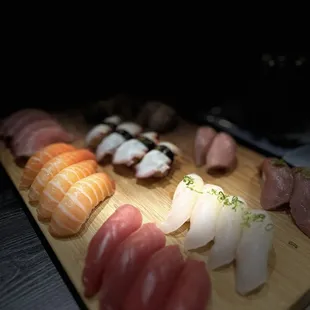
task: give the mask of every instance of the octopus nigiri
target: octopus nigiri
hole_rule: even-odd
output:
[[[193,173],[188,175],[184,176],[183,180],[179,183],[175,191],[172,202],[171,209],[165,221],[159,224],[158,226],[166,235],[176,230],[182,226],[186,222],[190,219],[193,209],[199,196],[203,193],[202,191],[204,183],[202,178],[198,175]]]
[[[125,142],[118,148],[114,154],[112,163],[116,165],[122,164],[126,164],[127,166],[131,166],[140,161],[145,155],[148,152],[155,148],[158,142],[158,134],[155,132],[145,132],[135,139],[132,139]]]
[[[139,163],[135,166],[136,174],[136,178],[140,178],[140,179],[152,177],[158,177],[160,178],[166,176],[169,172],[173,163],[175,155],[180,155],[180,149],[173,144],[169,142],[160,142],[154,149],[147,153]]]
[[[126,122],[117,126],[116,130],[109,135],[104,138],[98,146],[96,152],[96,157],[98,162],[102,161],[107,155],[113,155],[117,148],[123,143],[128,140],[132,139],[141,133],[142,129],[142,127],[137,124],[130,122]]]
[[[98,204],[114,194],[115,190],[115,182],[106,174],[102,172],[98,172],[90,175],[87,177],[80,180],[72,185],[54,211],[52,215],[49,228],[49,232],[55,237],[67,237],[78,233],[82,226],[87,220],[93,210]]]

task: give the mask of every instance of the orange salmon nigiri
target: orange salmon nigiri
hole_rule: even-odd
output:
[[[27,162],[23,171],[23,174],[21,178],[19,187],[21,190],[29,188],[45,163],[59,154],[75,150],[76,149],[74,146],[64,143],[55,143],[45,147],[31,156]]]
[[[67,237],[76,234],[89,217],[93,209],[101,202],[115,193],[115,182],[109,178],[109,176],[102,172],[93,174],[75,183],[68,191],[52,215],[52,216],[49,228],[50,233],[55,237]]]
[[[96,172],[97,164],[96,160],[87,160],[74,164],[64,169],[55,176],[47,185],[44,189],[41,195],[39,203],[38,216],[39,220],[45,220],[49,219],[59,203],[63,198],[66,193],[73,184],[82,179]]]
[[[95,160],[95,155],[87,149],[82,149],[74,151],[64,153],[55,157],[46,163],[42,168],[39,173],[36,177],[30,188],[28,196],[29,200],[31,203],[39,201],[41,195],[44,189],[50,180],[57,174],[65,168],[73,164],[80,162],[84,160],[91,159]]]

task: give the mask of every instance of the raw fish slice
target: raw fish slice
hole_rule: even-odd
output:
[[[134,123],[128,122],[126,122],[121,124],[117,127],[116,131],[104,138],[98,146],[96,151],[96,155],[97,161],[99,161],[103,160],[105,156],[109,155],[113,155],[117,148],[123,143],[127,140],[129,140],[135,137],[142,131],[142,127]]]
[[[171,209],[166,220],[157,226],[166,234],[168,234],[176,230],[181,227],[184,223],[190,219],[193,209],[198,198],[202,194],[202,190],[204,185],[203,179],[198,175],[193,173],[185,176],[182,181],[178,184],[173,197]]]
[[[45,164],[37,175],[30,188],[28,196],[30,202],[34,202],[39,201],[41,195],[48,182],[57,174],[62,170],[67,167],[73,164],[80,162],[84,160],[91,159],[95,160],[95,155],[88,150],[84,149],[80,149],[75,151],[63,153],[53,158]]]
[[[192,212],[190,219],[190,228],[188,232],[185,237],[184,246],[186,250],[195,249],[204,246],[214,239],[216,228],[216,223],[219,212],[223,205],[223,200],[225,197],[224,192],[222,188],[218,186],[210,184],[205,184],[202,190],[203,194],[199,195]]]
[[[102,201],[114,194],[115,190],[115,182],[111,180],[107,174],[101,172],[99,173],[95,173],[85,178],[80,180],[71,186],[57,207],[57,209],[53,212],[49,228],[49,232],[55,237],[67,237],[76,234],[81,229],[82,225],[86,222],[94,208]]]
[[[84,293],[85,297],[92,297],[98,292],[101,285],[101,280],[108,264],[118,245],[126,239],[130,235],[141,227],[142,223],[142,216],[140,210],[128,204],[119,207],[104,223],[93,237],[89,245],[84,267],[82,280],[85,288]]]
[[[203,262],[191,259],[187,259],[185,266],[182,271],[177,280],[165,306],[162,310],[205,310],[210,301],[211,295],[211,281],[208,273]]]
[[[96,172],[97,164],[96,160],[86,160],[80,162],[76,164],[71,165],[64,169],[51,179],[44,189],[41,196],[39,201],[38,216],[39,220],[46,220],[51,218],[52,214],[66,193],[73,184],[82,179]]]
[[[167,175],[169,171],[174,160],[174,155],[180,155],[180,151],[174,144],[167,142],[160,142],[156,147],[156,148],[147,153],[143,158],[140,163],[135,166],[136,172],[136,177],[142,179],[142,178],[157,177],[163,177]]]
[[[124,300],[136,278],[146,264],[150,257],[156,252],[165,246],[165,235],[152,223],[146,223],[139,230],[133,233],[119,245],[106,268],[106,272],[103,276],[99,295],[100,301],[100,309],[107,309],[120,310]]]
[[[178,245],[170,245],[156,252],[149,260],[135,281],[124,302],[123,307],[124,310],[155,310],[162,309],[167,298],[174,285],[176,280],[185,264]]]
[[[246,202],[242,198],[235,196],[228,196],[224,201],[223,206],[220,211],[216,222],[215,243],[212,247],[209,255],[208,264],[211,269],[215,269],[220,267],[226,265],[230,264],[235,258],[238,245],[241,235],[242,230],[243,214],[247,207]]]
[[[125,142],[118,148],[114,154],[113,159],[113,164],[126,164],[127,166],[131,166],[143,158],[145,154],[154,148],[158,142],[158,134],[155,132],[147,132],[141,134],[139,138],[129,140]]]
[[[273,233],[273,228],[274,226],[270,217],[267,211],[256,209],[245,212],[242,233],[236,254],[236,289],[239,294],[245,295],[260,287],[267,281],[268,275],[268,263],[269,253],[272,247]]]
[[[85,140],[86,146],[87,146],[91,148],[96,148],[101,141],[105,137],[114,130],[116,126],[120,124],[121,120],[122,119],[118,116],[112,116],[104,119],[102,123],[97,125],[90,130],[87,134]]]
[[[75,147],[71,145],[63,143],[54,143],[44,148],[29,158],[23,170],[23,174],[21,178],[19,188],[22,189],[26,189],[30,187],[38,173],[39,173],[41,169],[44,165],[46,163],[51,159],[60,154],[63,153],[75,150]]]

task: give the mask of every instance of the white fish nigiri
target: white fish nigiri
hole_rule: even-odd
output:
[[[204,184],[203,179],[198,175],[193,173],[188,175],[184,176],[183,180],[179,183],[175,191],[172,201],[171,209],[166,220],[158,225],[158,226],[166,235],[180,228],[183,224],[189,220],[192,213],[193,208],[197,200],[198,196],[202,194],[202,189]]]
[[[158,142],[158,133],[154,132],[145,132],[135,139],[131,139],[123,143],[115,152],[113,158],[113,164],[126,164],[127,166],[131,166],[143,158],[146,153],[155,148]]]
[[[215,269],[229,264],[234,261],[236,256],[236,252],[241,235],[242,229],[243,216],[244,212],[247,208],[247,204],[242,198],[235,196],[226,196],[223,201],[223,206],[220,211],[217,218],[216,225],[214,244],[212,247],[209,255],[208,264],[211,269]]]
[[[268,260],[270,251],[272,247],[273,231],[274,226],[269,214],[265,211],[260,209],[252,209],[244,213],[243,227],[241,237],[236,253],[236,289],[239,294],[245,295],[262,286],[267,281],[268,275]]]
[[[102,160],[103,160],[106,155],[113,155],[116,150],[122,143],[135,137],[142,131],[142,127],[135,123],[129,122],[125,122],[117,126],[116,130],[102,140],[100,144],[98,146],[96,152],[96,158],[98,162]]]
[[[136,174],[136,178],[141,178],[158,177],[162,177],[167,175],[170,169],[174,159],[174,156],[180,154],[180,150],[173,144],[169,142],[160,142],[154,149],[147,153],[139,163],[135,166]]]
[[[121,121],[121,119],[119,116],[115,115],[116,116],[111,116],[104,119],[102,123],[97,125],[90,130],[87,134],[85,138],[85,142],[86,146],[93,148],[96,148],[101,141],[105,137],[115,129],[117,125],[119,125]]]
[[[223,204],[223,200],[225,197],[223,189],[221,187],[211,184],[205,184],[202,190],[203,194],[199,195],[190,218],[190,228],[185,238],[184,245],[185,249],[188,250],[195,249],[204,246],[214,239],[216,228],[216,223],[218,215],[221,209]]]

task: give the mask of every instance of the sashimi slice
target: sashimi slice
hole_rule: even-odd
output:
[[[63,153],[75,150],[75,147],[69,144],[63,143],[54,143],[44,148],[29,158],[26,164],[20,181],[19,188],[21,189],[25,189],[29,188],[37,175],[40,171],[43,166],[51,159],[60,154]]]
[[[166,304],[166,306],[160,309],[167,310],[205,310],[210,301],[211,295],[211,281],[208,273],[203,262],[191,259],[187,259],[185,266],[177,280]]]
[[[66,193],[73,184],[82,179],[96,172],[97,164],[96,160],[86,160],[80,162],[76,164],[71,165],[64,169],[51,179],[44,189],[41,196],[39,201],[38,216],[39,220],[47,220],[51,218],[52,214]]]
[[[268,260],[270,251],[272,246],[273,234],[273,230],[274,226],[270,216],[266,211],[258,209],[254,209],[245,212],[244,217],[242,233],[236,254],[236,289],[239,294],[245,295],[259,288],[267,281],[268,275]]]
[[[140,228],[142,224],[142,216],[140,210],[129,204],[121,206],[110,216],[93,237],[89,245],[84,267],[82,280],[85,288],[84,293],[85,297],[91,297],[98,293],[101,284],[101,280],[108,264],[118,245],[122,242],[131,234]]]
[[[102,201],[114,194],[115,190],[115,182],[106,174],[102,172],[98,172],[80,180],[71,186],[53,213],[50,221],[49,232],[55,237],[67,237],[76,234],[81,229],[82,225],[86,222],[94,208]]]
[[[211,269],[215,269],[231,263],[235,259],[237,247],[241,236],[243,217],[244,212],[247,208],[247,204],[241,197],[233,196],[227,196],[223,203],[223,206],[220,211],[216,222],[215,243],[212,247],[209,255],[208,264]]]
[[[193,173],[188,175],[184,176],[183,180],[179,183],[176,189],[173,197],[171,209],[166,220],[157,226],[166,234],[168,234],[176,230],[182,226],[186,222],[190,219],[191,214],[198,197],[202,194],[202,190],[204,185],[203,179],[198,175]]]
[[[30,202],[34,202],[39,201],[41,195],[48,182],[58,173],[65,168],[73,164],[80,162],[84,160],[91,159],[95,160],[95,155],[88,150],[84,149],[63,153],[53,158],[44,165],[36,177],[31,186],[29,191],[28,196]]]
[[[157,252],[151,257],[142,271],[135,281],[123,304],[123,310],[155,310],[162,309],[167,298],[175,283],[175,281],[184,266],[184,261],[178,245],[171,245],[166,247],[165,247]]]
[[[188,232],[185,237],[184,246],[186,250],[195,249],[206,245],[214,239],[216,227],[216,223],[219,212],[223,205],[223,201],[225,198],[224,192],[222,188],[218,186],[211,184],[205,184],[202,190],[203,194],[199,195],[192,212],[190,219],[190,228]]]
[[[151,256],[156,252],[165,246],[165,235],[152,223],[146,223],[139,230],[133,233],[119,245],[111,259],[106,269],[106,273],[103,275],[102,284],[99,295],[100,301],[100,309],[107,309],[120,310],[123,302],[135,280]]]

